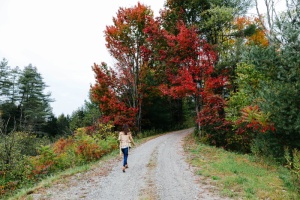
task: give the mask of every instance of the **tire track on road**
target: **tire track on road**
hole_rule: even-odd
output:
[[[147,199],[158,199],[158,196],[157,189],[154,177],[155,177],[155,170],[157,166],[157,158],[158,152],[156,148],[151,155],[149,162],[147,165],[147,172],[145,177],[146,186],[140,190],[139,200],[140,199],[142,200]]]

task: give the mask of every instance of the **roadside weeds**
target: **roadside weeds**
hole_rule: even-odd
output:
[[[278,165],[271,165],[264,163],[255,161],[255,158],[249,155],[244,155],[226,151],[222,149],[202,144],[198,144],[192,134],[189,134],[184,141],[184,148],[186,155],[187,161],[193,168],[196,175],[199,179],[199,181],[215,186],[216,190],[222,195],[234,199],[273,199],[280,200],[295,199],[300,199],[299,194],[292,188],[287,187],[287,183],[292,180],[288,170]]]
[[[77,177],[78,179],[82,179],[95,176],[107,176],[112,169],[116,162],[120,162],[121,158],[119,155],[119,148],[106,155],[102,157],[97,161],[87,164],[68,169],[64,171],[51,175],[46,178],[42,180],[34,186],[29,188],[22,188],[16,193],[12,196],[7,198],[9,200],[27,200],[32,199],[32,195],[45,193],[44,191],[51,187],[55,185],[66,185],[72,182],[72,179]],[[135,140],[136,146],[138,146],[148,141],[163,134],[158,134],[153,136],[152,136]]]

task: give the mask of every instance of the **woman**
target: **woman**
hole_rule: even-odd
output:
[[[125,169],[128,168],[127,160],[129,151],[130,146],[131,148],[131,142],[134,146],[135,144],[128,126],[127,124],[124,124],[122,129],[124,129],[119,133],[119,137],[118,139],[120,142],[120,154],[123,153],[123,164],[122,171],[125,172]]]

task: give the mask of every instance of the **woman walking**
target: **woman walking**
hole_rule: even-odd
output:
[[[131,133],[127,124],[124,124],[122,128],[122,130],[119,134],[119,138],[118,139],[120,142],[120,154],[123,153],[123,162],[122,171],[125,172],[125,169],[128,168],[128,164],[127,162],[129,150],[131,146],[131,142],[134,146],[135,145],[134,141],[132,137]]]

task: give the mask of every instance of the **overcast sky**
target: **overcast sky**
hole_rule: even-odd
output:
[[[44,82],[49,86],[45,92],[51,92],[52,96],[56,101],[50,104],[53,109],[53,113],[57,116],[63,113],[69,115],[80,107],[84,105],[84,100],[88,100],[88,92],[91,84],[95,83],[94,74],[90,67],[95,63],[99,64],[105,62],[112,67],[114,61],[109,55],[105,46],[104,33],[105,27],[112,24],[112,18],[115,17],[117,12],[120,7],[124,7],[128,8],[137,5],[138,0],[34,0],[0,0],[0,59],[7,58],[9,66],[14,67],[18,66],[22,69],[30,64],[36,67],[44,79]],[[150,6],[156,16],[163,7],[165,0],[141,0],[140,2],[148,6]]]
[[[112,19],[116,14],[120,7],[124,7],[128,8],[137,5],[138,0],[34,0],[0,0],[0,60],[7,58],[9,66],[14,67],[18,66],[22,69],[30,63],[38,69],[48,87],[45,92],[50,91],[55,101],[50,105],[53,109],[53,113],[57,116],[63,113],[67,115],[84,105],[84,100],[88,100],[88,92],[91,84],[95,83],[94,74],[90,67],[95,63],[99,64],[103,61],[113,66],[113,60],[109,55],[105,46],[104,34],[105,26],[113,24]],[[158,15],[159,10],[163,8],[164,0],[141,0],[140,2],[151,7],[155,15]]]

